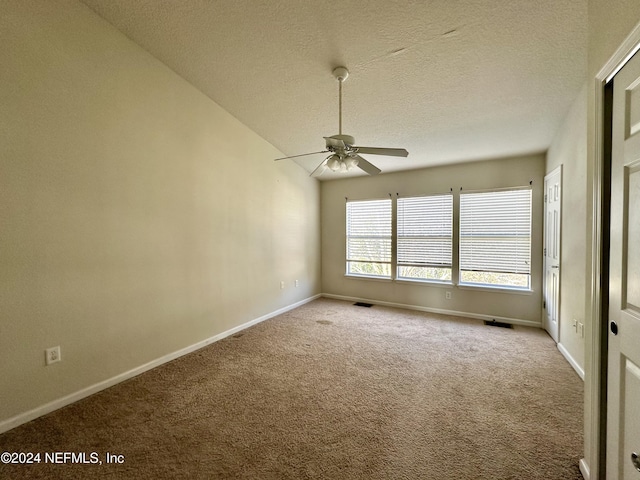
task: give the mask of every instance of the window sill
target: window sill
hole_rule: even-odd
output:
[[[396,278],[395,281],[402,284],[415,284],[432,286],[439,287],[450,288],[454,287],[453,282],[449,281],[427,280],[418,279],[400,278]]]
[[[511,288],[502,286],[478,285],[470,284],[458,284],[458,288],[463,290],[486,291],[484,292],[503,293],[523,295],[532,295],[534,292],[534,290],[530,289]]]
[[[443,288],[456,288],[463,290],[480,291],[496,293],[503,293],[521,295],[531,295],[536,292],[531,289],[523,289],[500,286],[495,287],[487,285],[461,284],[456,285],[452,282],[448,281],[426,280],[399,278],[393,279],[389,278],[368,276],[351,274],[344,274],[344,277],[349,279],[370,281],[388,283],[408,284],[409,285],[422,285]]]
[[[343,275],[347,278],[361,280],[373,281],[382,282],[390,282],[394,281],[390,278],[382,277],[367,276],[361,275],[348,274]]]

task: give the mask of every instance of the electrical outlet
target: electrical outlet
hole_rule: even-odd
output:
[[[297,278],[295,281],[295,287],[298,288],[299,286],[299,281]]]
[[[280,288],[283,289],[285,288],[285,283],[286,282],[282,281],[280,283]]]
[[[452,293],[450,291],[446,291],[445,294],[445,298],[450,300],[452,297]]]
[[[56,347],[47,348],[45,351],[45,359],[46,365],[50,365],[57,362],[61,361],[61,353],[60,346],[54,346]]]

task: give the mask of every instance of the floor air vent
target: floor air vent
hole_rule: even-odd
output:
[[[490,321],[486,321],[485,319],[484,324],[486,325],[498,327],[507,328],[513,328],[513,325],[508,323],[498,322],[494,320]]]
[[[361,302],[357,302],[353,304],[356,306],[365,307],[369,308],[373,306],[373,304]]]

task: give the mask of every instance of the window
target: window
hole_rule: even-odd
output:
[[[407,279],[446,281],[450,282],[452,278],[452,242],[453,196],[449,194],[418,197],[397,198],[397,278]]]
[[[531,188],[477,193],[460,193],[460,284],[480,285],[524,289],[530,289],[531,263]]]
[[[348,275],[357,275],[373,277],[391,278],[392,220],[392,202],[390,198],[383,200],[357,201],[348,201],[346,211],[347,222],[346,229],[347,235],[346,256],[347,266],[346,270]]]

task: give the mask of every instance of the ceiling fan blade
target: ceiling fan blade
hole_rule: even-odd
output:
[[[294,158],[323,153],[328,153],[328,150],[324,150],[326,151],[322,151],[309,153],[297,155],[285,157],[277,158],[273,161],[276,161],[285,160]]]
[[[384,155],[388,156],[407,157],[409,152],[405,149],[399,148],[389,148],[367,147],[358,147],[354,146],[353,148],[359,153],[368,154]]]
[[[358,167],[370,175],[375,175],[380,174],[381,170],[357,154],[355,157],[358,161]]]
[[[310,175],[310,177],[318,177],[322,175],[326,169],[327,168],[326,164],[329,157],[326,159],[317,166]]]
[[[332,147],[334,147],[345,148],[346,146],[343,140],[330,137],[322,137],[325,139],[327,148]]]

